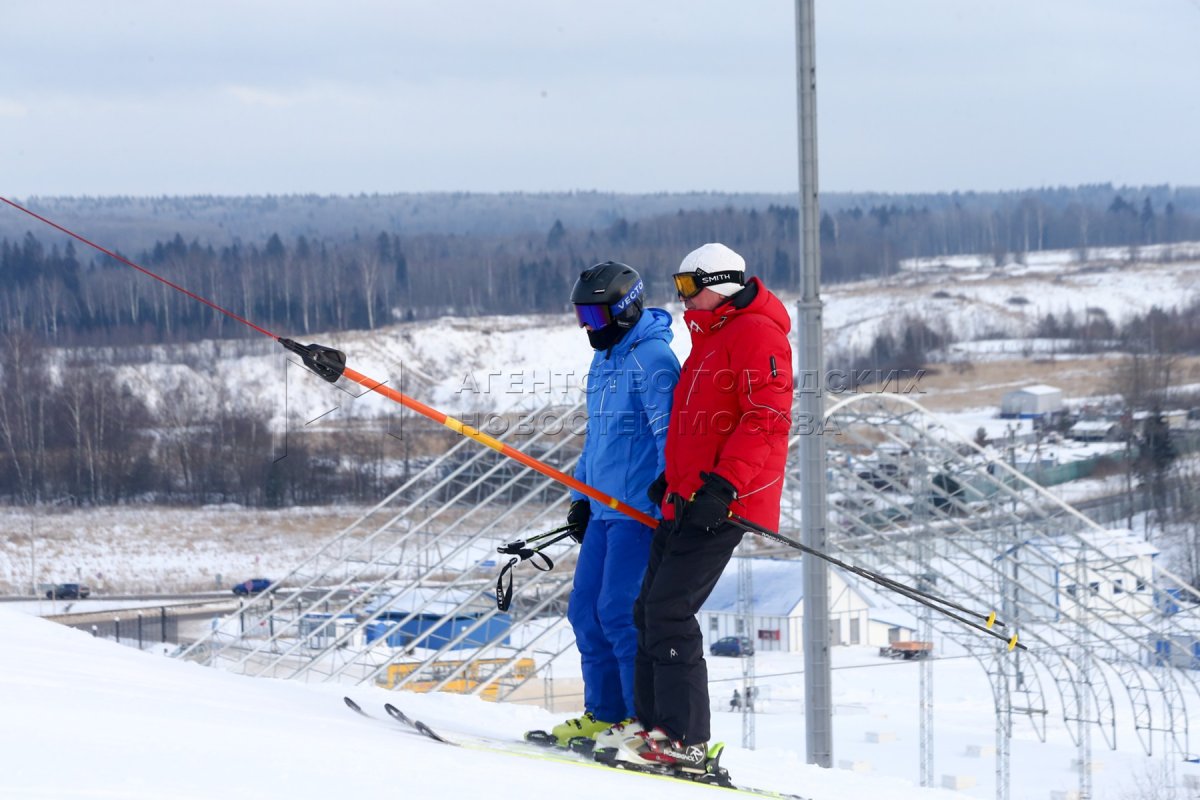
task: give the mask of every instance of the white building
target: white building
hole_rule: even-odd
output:
[[[1002,397],[1000,415],[1006,418],[1040,418],[1062,413],[1064,409],[1062,391],[1055,387],[1040,384],[1025,387],[1007,393]]]
[[[738,568],[741,558],[733,558],[698,615],[705,642],[705,651],[715,641],[726,636],[749,636],[758,651],[802,652],[803,596],[802,562],[798,559],[751,558],[754,620],[748,633],[744,629],[738,606]],[[892,603],[883,592],[878,592],[864,582],[836,568],[830,568],[829,575],[831,641],[832,645],[868,645],[878,647],[894,641],[914,639],[917,623],[913,615]]]
[[[1101,618],[1120,619],[1129,615],[1140,617],[1153,611],[1156,600],[1153,588],[1153,559],[1159,551],[1127,529],[1082,534],[1086,548],[1073,536],[1031,539],[1006,551],[1004,558],[1018,563],[1026,581],[1037,588],[1036,594],[1024,600],[1036,616],[1048,621],[1059,619],[1063,616],[1074,617],[1082,604],[1089,614]],[[1040,604],[1033,598],[1045,598]]]
[[[1119,427],[1117,422],[1109,420],[1079,420],[1067,432],[1067,437],[1076,441],[1090,442],[1111,441],[1115,440],[1119,434]]]

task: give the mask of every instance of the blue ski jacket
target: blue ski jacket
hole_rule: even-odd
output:
[[[624,338],[613,347],[594,354],[585,385],[588,419],[584,447],[574,473],[575,478],[649,515],[660,518],[661,511],[651,503],[646,493],[647,487],[665,470],[664,449],[674,390],[679,378],[680,365],[669,344],[672,338],[670,313],[662,309],[649,308]],[[621,512],[591,499],[592,519],[625,518]],[[585,495],[572,491],[572,500],[583,499]]]

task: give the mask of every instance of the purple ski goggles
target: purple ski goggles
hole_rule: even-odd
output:
[[[579,326],[594,330],[600,330],[610,324],[616,319],[632,304],[642,295],[644,288],[643,282],[639,280],[628,293],[617,302],[612,304],[576,304],[574,308]]]

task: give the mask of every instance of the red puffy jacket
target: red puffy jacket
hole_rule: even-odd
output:
[[[683,315],[692,337],[692,351],[684,363],[675,392],[665,448],[667,492],[688,498],[702,485],[701,472],[715,472],[733,484],[738,494],[731,511],[770,529],[778,529],[781,497],[791,419],[793,380],[791,350],[788,338],[791,323],[784,305],[756,278],[750,278],[745,289],[713,311],[689,310]],[[674,519],[674,507],[668,499],[663,505],[664,518]]]

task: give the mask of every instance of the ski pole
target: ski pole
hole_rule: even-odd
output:
[[[567,524],[524,540],[518,540],[499,546],[496,550],[503,554],[518,554],[522,552],[527,552],[525,546],[542,540],[556,534],[569,534],[575,529],[575,525]],[[554,541],[548,542],[537,549],[561,540],[565,536],[558,536]]]
[[[346,366],[346,358],[342,351],[316,344],[303,345],[275,334],[189,290],[0,195],[0,201],[34,218],[92,248],[140,272],[258,332],[273,339],[286,349],[300,356],[305,366],[327,382],[335,383],[342,377],[379,394],[456,432],[487,446],[537,472],[652,528],[658,527],[658,520],[454,418]],[[994,611],[986,617],[988,628],[961,617],[934,603],[939,603],[983,618],[983,616],[912,588],[845,563],[730,513],[730,519],[745,529],[817,557],[872,580],[963,623],[1000,639],[1006,638],[990,628],[997,623]],[[1018,644],[1016,634],[1008,641],[1009,649],[1027,647]]]
[[[995,611],[985,615],[940,597],[900,582],[894,579],[860,566],[843,562],[784,536],[736,515],[730,514],[731,521],[739,526],[804,552],[813,554],[857,575],[890,589],[909,592],[983,620],[989,628],[995,626],[1006,627],[1005,623],[996,618]]]
[[[0,201],[28,215],[94,249],[128,266],[274,340],[290,351],[300,356],[305,366],[327,382],[334,383],[343,377],[429,418],[457,433],[483,444],[541,474],[652,528],[658,527],[658,520],[604,493],[452,417],[346,366],[346,357],[341,351],[315,344],[303,345],[278,335],[157,274],[110,250],[0,195]]]
[[[343,377],[381,395],[442,425],[457,433],[493,449],[502,454],[649,527],[654,528],[659,524],[654,518],[508,445],[481,431],[346,366],[344,354],[337,350],[316,344],[302,345],[287,338],[276,338],[281,345],[299,356],[314,373],[331,383]]]
[[[965,625],[1006,642],[1010,651],[1015,648],[1027,650],[1025,645],[1019,643],[1017,633],[1009,637],[994,630],[993,625],[1005,626],[998,621],[994,611],[986,615],[971,610],[952,602],[857,566],[850,564],[734,514],[730,513],[729,518],[732,523],[748,531],[814,556],[890,589]],[[985,620],[986,626],[955,613],[950,608]]]
[[[496,547],[499,553],[513,556],[498,574],[495,593],[498,611],[507,611],[511,603],[513,587],[512,569],[520,562],[530,560],[535,568],[541,571],[551,571],[554,567],[554,562],[543,552],[544,548],[556,543],[575,533],[575,525],[565,525],[526,540],[519,540]],[[532,549],[525,546],[531,543],[542,540],[555,534],[559,534],[552,539]],[[545,566],[539,562],[539,557]],[[505,586],[505,576],[508,580]]]

